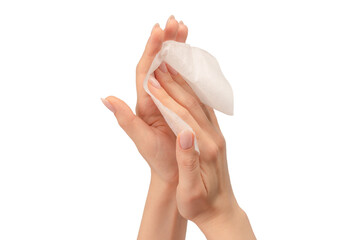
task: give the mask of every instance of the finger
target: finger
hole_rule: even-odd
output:
[[[150,91],[154,96],[157,99],[166,107],[172,111],[184,121],[194,130],[196,134],[198,139],[204,139],[204,142],[206,138],[204,138],[204,133],[199,125],[194,119],[190,113],[183,107],[177,103],[174,99],[169,96],[167,92],[163,89],[158,81],[152,76],[149,77],[148,87]]]
[[[207,112],[207,108],[206,107],[201,101],[193,90],[190,86],[176,70],[169,65],[167,63],[166,66],[173,80],[179,84],[183,89],[196,98],[203,108],[205,112],[206,110]]]
[[[148,95],[143,88],[143,82],[146,75],[150,67],[153,60],[156,55],[160,50],[161,49],[164,37],[164,33],[162,29],[160,28],[159,24],[155,24],[152,31],[147,43],[143,54],[136,68],[136,82],[138,99],[149,97]]]
[[[154,132],[152,130],[150,126],[145,123],[142,119],[135,115],[127,104],[121,100],[115,97],[111,96],[102,100],[105,106],[109,108],[114,114],[120,126],[133,141],[139,150],[142,150],[139,152],[152,152],[150,151],[146,151],[154,147],[151,142],[148,141],[148,139],[153,139]]]
[[[180,133],[177,138],[176,151],[176,157],[178,165],[179,177],[179,187],[185,190],[191,191],[198,188],[198,186],[202,186],[202,182],[200,166],[199,155],[195,150],[194,145],[194,134],[190,131],[186,130],[186,131]]]
[[[166,66],[172,78],[187,92],[197,99],[206,115],[210,121],[219,132],[220,130],[220,128],[218,123],[217,118],[213,109],[213,108],[210,107],[202,103],[201,101],[190,86],[189,85],[176,70],[171,67],[170,65],[166,64]]]
[[[188,111],[202,128],[211,133],[214,133],[214,129],[200,104],[200,101],[195,97],[183,89],[178,83],[173,80],[166,67],[164,63],[162,63],[159,68],[155,72],[155,78],[159,81],[161,86],[163,87],[167,94]]]
[[[176,41],[181,42],[186,42],[186,41],[188,34],[188,29],[186,25],[181,21],[180,20],[179,25],[178,32],[176,37]]]
[[[219,132],[221,133],[220,127],[215,113],[213,108],[206,105],[205,106],[206,110],[207,108],[208,115],[210,119],[210,120],[215,127],[218,131]]]
[[[179,24],[173,15],[171,15],[168,20],[166,26],[164,30],[164,41],[171,40],[175,40],[178,32]]]

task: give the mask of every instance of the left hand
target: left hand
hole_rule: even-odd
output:
[[[151,167],[152,174],[157,174],[158,177],[167,183],[177,184],[178,178],[178,172],[175,153],[175,148],[176,138],[172,131],[168,126],[165,120],[159,111],[151,98],[145,91],[143,87],[143,82],[145,77],[154,58],[162,46],[163,41],[170,40],[175,40],[181,42],[185,42],[188,35],[188,28],[181,22],[179,23],[172,15],[168,21],[163,31],[158,24],[154,26],[142,56],[136,68],[136,85],[137,93],[136,116],[132,111],[128,105],[123,101],[115,97],[111,96],[103,100],[105,105],[114,113],[119,124],[136,145],[140,153],[145,159]]]

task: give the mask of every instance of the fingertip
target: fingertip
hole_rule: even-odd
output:
[[[164,41],[169,40],[174,40],[176,39],[177,31],[178,33],[179,24],[178,22],[173,15],[171,15],[167,22],[166,26],[164,30]]]
[[[155,29],[159,28],[160,28],[160,27],[159,23],[157,23],[153,26],[152,31],[152,33]]]
[[[147,44],[146,48],[145,52],[146,50],[147,55],[152,56],[156,54],[161,48],[162,47],[162,43],[164,40],[164,32],[161,28],[159,24],[155,24],[152,30],[151,35]]]
[[[166,69],[167,70],[162,70],[161,71],[160,66],[154,71],[154,77],[160,82],[164,84],[166,84],[166,82],[171,80],[171,76],[168,72],[168,68],[166,66],[165,64],[165,67],[161,67]]]
[[[160,84],[155,77],[151,76],[149,76],[149,78],[148,85],[157,89],[161,89],[161,85]]]
[[[170,15],[170,16],[167,21],[166,26],[171,20],[175,19],[174,15]]]
[[[176,76],[178,73],[174,68],[167,64],[166,63],[166,67],[168,71],[171,75]]]
[[[102,102],[105,106],[106,107],[112,112],[115,113],[116,111],[116,110],[111,102],[109,101],[105,98],[106,99],[102,98],[101,99]]]
[[[156,23],[153,28],[151,33],[152,37],[154,34],[155,36],[161,34],[163,30],[162,29],[159,24],[160,23]]]
[[[186,29],[188,29],[187,24],[186,26],[182,20],[180,20],[179,23],[179,27]]]
[[[185,42],[187,38],[188,34],[188,27],[182,22],[184,21],[180,21],[179,24],[178,32],[177,34],[177,38],[176,40],[180,42]]]
[[[115,115],[118,114],[124,114],[125,111],[126,113],[130,111],[132,114],[132,111],[128,105],[122,100],[114,96],[109,96],[104,99],[104,100],[110,103],[113,108]],[[104,104],[105,106],[105,103]]]
[[[121,101],[123,101],[114,96],[109,96],[104,99],[105,100],[109,102],[114,105],[118,102]]]

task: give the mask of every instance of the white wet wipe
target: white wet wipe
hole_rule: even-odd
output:
[[[144,80],[143,86],[145,90],[151,97],[171,129],[177,135],[184,130],[189,130],[195,133],[190,126],[177,115],[165,106],[157,99],[152,95],[147,86],[149,77],[159,67],[162,62],[165,62],[178,72],[194,91],[202,103],[231,116],[233,113],[233,92],[229,83],[224,76],[216,59],[209,53],[199,48],[191,46],[187,44],[174,41],[173,40],[164,42],[161,49],[155,57]],[[199,152],[197,142],[195,137],[195,149]]]

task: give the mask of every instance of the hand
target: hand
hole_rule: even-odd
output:
[[[179,179],[176,196],[178,209],[181,215],[185,218],[194,221],[204,233],[208,239],[255,239],[248,220],[245,213],[239,207],[232,190],[228,169],[226,157],[226,145],[215,115],[213,109],[201,103],[189,86],[181,77],[179,74],[174,75],[168,72],[163,64],[155,72],[155,77],[150,77],[148,85],[151,92],[162,104],[174,112],[190,125],[194,131],[197,139],[200,152],[200,156],[195,150],[194,145],[194,137],[191,131],[184,131],[178,135],[176,147],[176,156],[178,165]]]
[[[163,41],[170,40],[175,40],[181,42],[185,42],[188,34],[188,29],[182,22],[178,23],[172,15],[168,21],[164,30],[161,29],[158,24],[154,26],[142,56],[136,68],[136,82],[137,96],[136,115],[134,115],[128,105],[123,101],[115,97],[111,96],[103,100],[105,105],[114,112],[119,124],[133,141],[137,147],[140,153],[149,164],[153,173],[157,174],[163,181],[170,183],[177,183],[178,177],[178,172],[175,153],[175,148],[176,138],[171,129],[170,129],[151,98],[143,88],[143,81],[155,56],[161,48]]]

